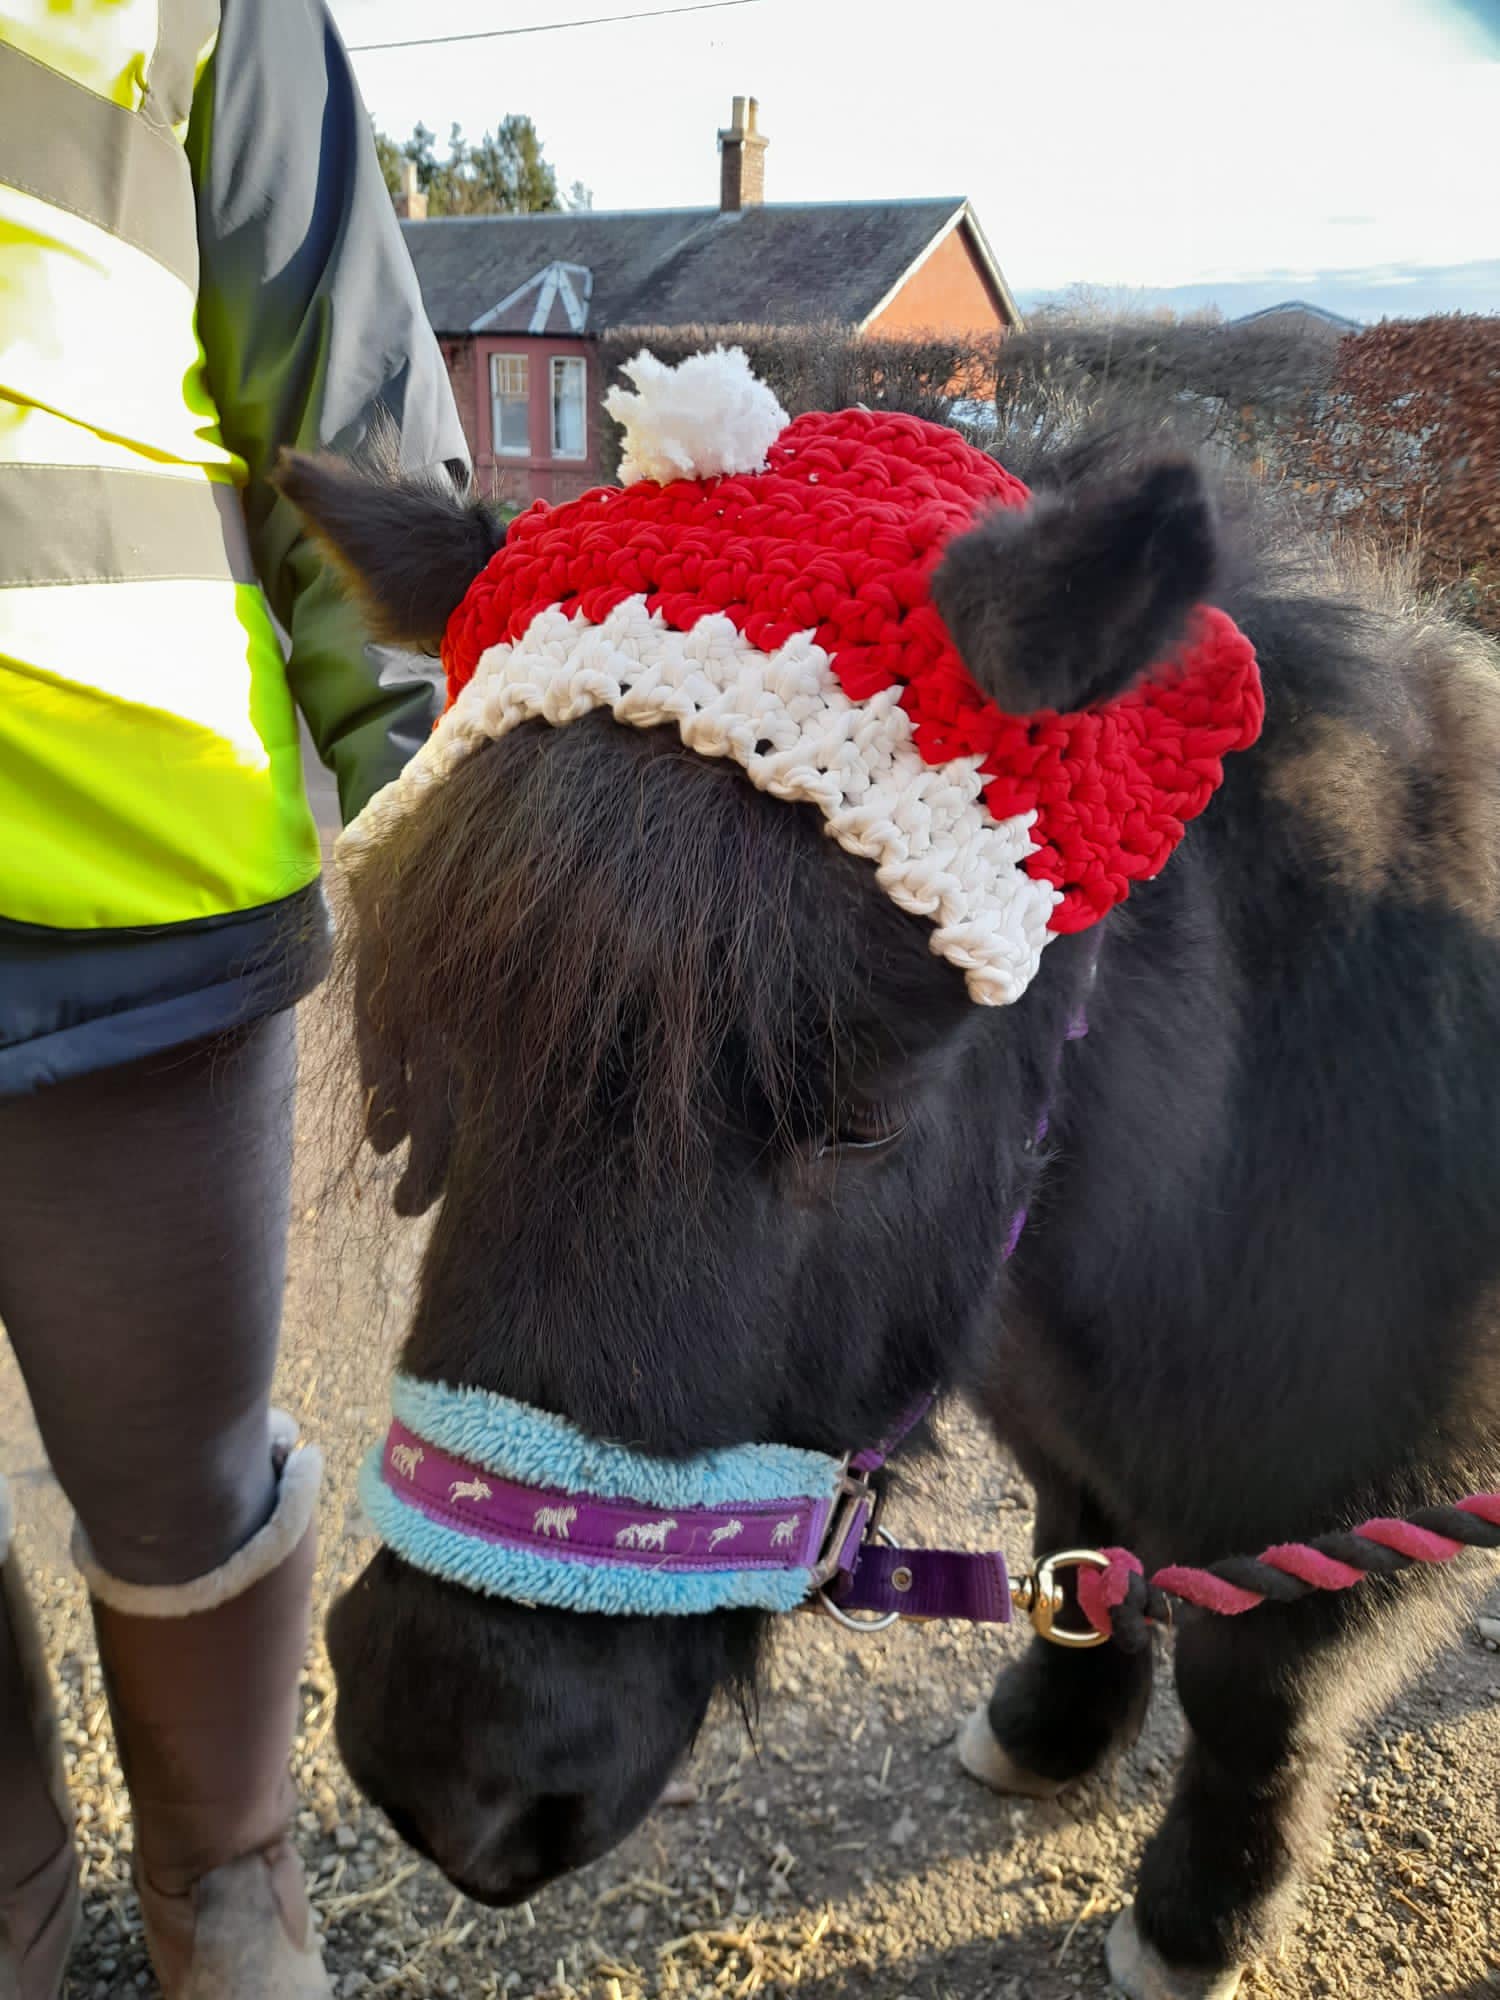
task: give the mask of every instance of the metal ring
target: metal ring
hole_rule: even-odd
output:
[[[826,1584],[817,1594],[817,1601],[820,1607],[843,1628],[865,1637],[883,1631],[900,1621],[902,1614],[899,1610],[867,1617],[856,1617],[843,1610],[829,1596]],[[882,1542],[889,1547],[896,1546],[885,1528],[876,1526],[869,1540]]]

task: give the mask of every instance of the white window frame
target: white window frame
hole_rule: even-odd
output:
[[[570,355],[554,355],[550,357],[549,376],[549,418],[553,459],[565,462],[579,463],[588,460],[588,445],[587,362],[585,357]],[[581,446],[577,452],[565,452],[560,449],[557,433],[558,393],[558,373],[560,369],[576,370],[579,383],[578,406],[581,423]]]
[[[530,399],[530,356],[525,352],[497,351],[490,354],[490,390],[491,396],[492,448],[495,458],[532,458]],[[526,443],[521,446],[505,444],[503,440],[503,407],[506,402],[513,402],[521,400],[526,413]],[[502,364],[515,364],[519,366],[524,389],[519,391],[513,387],[502,390]]]

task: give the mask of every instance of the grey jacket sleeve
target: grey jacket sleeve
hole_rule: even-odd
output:
[[[399,438],[401,463],[414,472],[445,466],[460,483],[468,477],[468,452],[444,367],[379,167],[370,124],[344,49],[323,0],[223,0],[218,47],[198,86],[187,142],[197,191],[201,264],[198,323],[227,444],[247,461],[250,477],[245,503],[256,567],[289,641],[288,680],[321,755],[334,771],[346,821],[422,742],[437,711],[436,675],[416,660],[367,644],[354,608],[268,477],[282,446],[355,454],[385,413]]]

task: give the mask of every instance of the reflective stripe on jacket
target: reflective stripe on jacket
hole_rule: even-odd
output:
[[[0,915],[66,929],[172,924],[276,902],[304,887],[319,873],[319,846],[302,785],[297,725],[278,639],[254,573],[240,496],[248,468],[226,444],[195,323],[199,267],[194,190],[185,144],[195,85],[217,37],[219,8],[209,0],[91,0],[62,11],[50,0],[0,0],[0,260],[0,823]]]

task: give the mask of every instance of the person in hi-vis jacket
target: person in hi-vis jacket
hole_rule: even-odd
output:
[[[330,935],[299,757],[299,708],[351,814],[399,769],[432,725],[434,690],[413,663],[365,646],[356,615],[268,477],[283,446],[357,454],[375,428],[397,440],[404,466],[467,483],[467,447],[342,45],[319,0],[0,0],[0,1308],[52,1465],[70,1503],[134,1825],[134,1863],[150,1954],[170,2000],[300,2000],[330,1993],[294,1848],[288,1768],[313,1575],[318,1456],[269,1405],[285,1264],[294,1078],[293,1004],[323,976]],[[56,2000],[77,1915],[78,1873],[44,1666],[10,1546],[15,1500],[0,1493],[0,1997]]]

